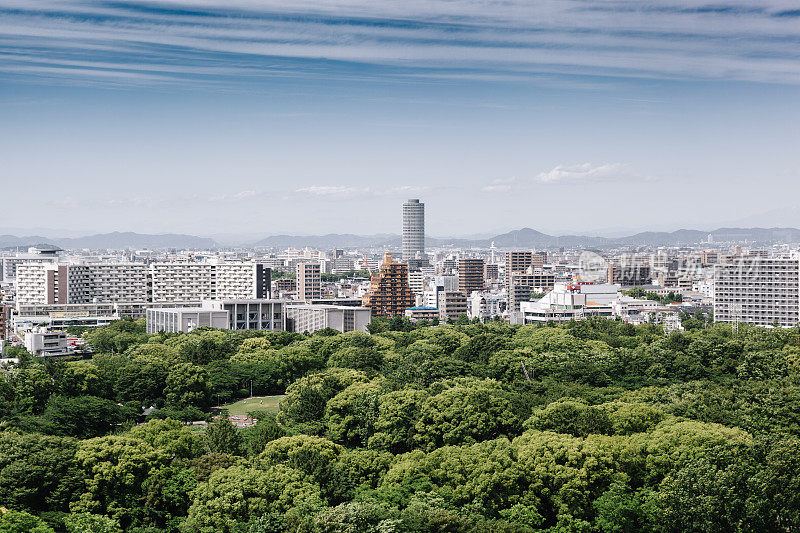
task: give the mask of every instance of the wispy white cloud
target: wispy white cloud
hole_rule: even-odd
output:
[[[237,202],[260,197],[262,193],[255,190],[246,190],[231,194],[225,193],[213,196],[209,198],[209,201],[214,202]]]
[[[516,181],[515,176],[510,178],[499,178],[491,180],[489,184],[480,189],[484,192],[507,192],[511,191],[512,187]]]
[[[777,0],[749,3],[744,0],[727,0],[709,7],[685,0],[621,0],[599,3],[576,0],[510,0],[501,4],[491,0],[386,0],[378,3],[365,0],[292,1],[291,5],[276,0],[252,1],[177,0],[136,2],[74,2],[54,0],[5,0],[0,7],[0,71],[23,76],[76,77],[100,81],[116,79],[121,83],[167,83],[171,81],[222,78],[231,83],[280,76],[365,76],[354,64],[390,66],[381,76],[443,77],[449,79],[517,79],[543,74],[591,74],[605,76],[749,80],[800,83],[799,49],[800,25],[794,1]],[[343,61],[333,69],[318,69],[306,61]]]
[[[363,188],[347,186],[308,186],[296,189],[296,193],[306,194],[314,196],[349,196],[357,194],[362,194],[368,192],[369,188]]]
[[[349,186],[312,185],[295,189],[295,193],[309,195],[317,197],[343,197],[366,196],[374,197],[389,196],[400,197],[421,194],[432,190],[432,187],[426,186],[409,185],[384,188],[380,188]]]
[[[620,163],[615,163],[596,165],[587,162],[582,164],[574,165],[559,165],[546,172],[542,172],[535,176],[534,180],[543,183],[582,182],[616,179],[646,179],[651,180],[652,178],[638,174],[628,165]]]

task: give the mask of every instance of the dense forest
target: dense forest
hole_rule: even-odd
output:
[[[309,334],[198,330],[189,334],[145,334],[143,322],[123,321],[84,333],[96,352],[91,359],[71,361],[39,360],[19,351],[20,365],[3,371],[0,381],[0,532],[284,532],[630,532],[797,531],[800,526],[800,331],[714,324],[665,335],[660,328],[599,319],[554,326],[510,326],[503,323],[415,326],[405,321],[377,322],[373,334],[326,331]],[[251,386],[255,395],[285,394],[277,412],[255,411],[257,426],[238,430],[224,416],[212,417],[212,407],[249,396]],[[211,422],[206,428],[189,423],[198,418]]]

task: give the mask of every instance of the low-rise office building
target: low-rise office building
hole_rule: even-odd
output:
[[[427,320],[431,321],[435,319],[439,320],[439,311],[437,307],[423,306],[415,306],[417,307],[412,307],[405,310],[405,317],[414,322],[421,320]]]
[[[371,319],[372,312],[370,308],[332,305],[302,305],[286,304],[286,326],[288,331],[312,333],[321,329],[330,328],[341,332],[358,331],[366,332]]]
[[[556,283],[554,289],[538,301],[521,303],[521,316],[523,323],[527,324],[547,322],[565,322],[592,317],[613,317],[612,302],[617,299],[620,286],[616,284],[594,284]]]
[[[204,301],[202,307],[206,309],[224,310],[228,312],[229,319],[225,329],[238,330],[253,330],[286,331],[285,308],[286,302],[282,300],[264,299],[227,299],[223,300]]]
[[[182,332],[187,333],[199,327],[209,327],[223,329],[228,329],[229,323],[229,314],[227,310],[200,307],[184,308],[152,308],[146,310],[146,330],[149,334],[161,332],[172,333]]]
[[[40,327],[36,327],[24,333],[24,344],[27,351],[33,355],[40,356],[46,356],[63,355],[69,353],[69,346],[67,338],[67,333],[63,331],[53,331]]]

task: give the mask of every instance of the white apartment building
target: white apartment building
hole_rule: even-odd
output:
[[[408,271],[408,281],[409,287],[414,294],[420,296],[424,293],[426,276],[420,271]]]
[[[796,258],[779,258],[743,257],[726,264],[714,264],[714,320],[720,322],[743,322],[763,326],[776,324],[782,327],[796,327],[800,319],[800,260]]]
[[[271,285],[271,270],[267,267],[260,263],[242,262],[227,262],[216,264],[216,298],[220,300],[229,299],[263,299],[270,297]]]
[[[74,304],[100,302],[108,303],[125,302],[148,302],[148,269],[147,265],[140,263],[91,263],[85,264],[58,265],[58,296],[62,296],[66,292],[66,302]],[[66,275],[66,286],[61,282]],[[56,302],[64,299],[56,297]]]
[[[18,305],[76,304],[87,303],[176,303],[199,302],[205,299],[266,298],[270,296],[271,270],[260,263],[244,262],[186,262],[128,263],[113,262],[67,263],[62,264],[36,262],[22,263],[17,266],[16,292]]]
[[[54,303],[52,300],[53,289],[48,290],[49,286],[48,279],[53,277],[52,271],[56,268],[52,263],[38,262],[19,263],[15,269],[16,283],[16,301],[18,305],[33,304],[43,304]]]
[[[151,301],[155,303],[179,301],[186,302],[198,302],[204,299],[212,299],[216,297],[216,280],[212,272],[216,272],[216,266],[208,263],[184,262],[186,263],[176,262],[172,263],[155,263],[150,266],[152,288],[151,289]]]
[[[25,263],[54,263],[59,259],[54,250],[41,250],[32,246],[27,253],[20,252],[13,255],[0,258],[0,281],[9,282],[13,282],[16,278],[18,265]]]
[[[314,299],[318,299],[322,296],[321,281],[321,268],[319,263],[299,263],[296,267],[297,295],[299,300],[306,301]]]

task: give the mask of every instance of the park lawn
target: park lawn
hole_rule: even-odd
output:
[[[278,413],[278,402],[283,399],[286,395],[278,395],[274,396],[268,396],[247,398],[231,404],[221,406],[221,409],[227,409],[229,415],[245,415],[250,411],[266,411],[274,413]],[[263,400],[263,404],[259,403]]]

